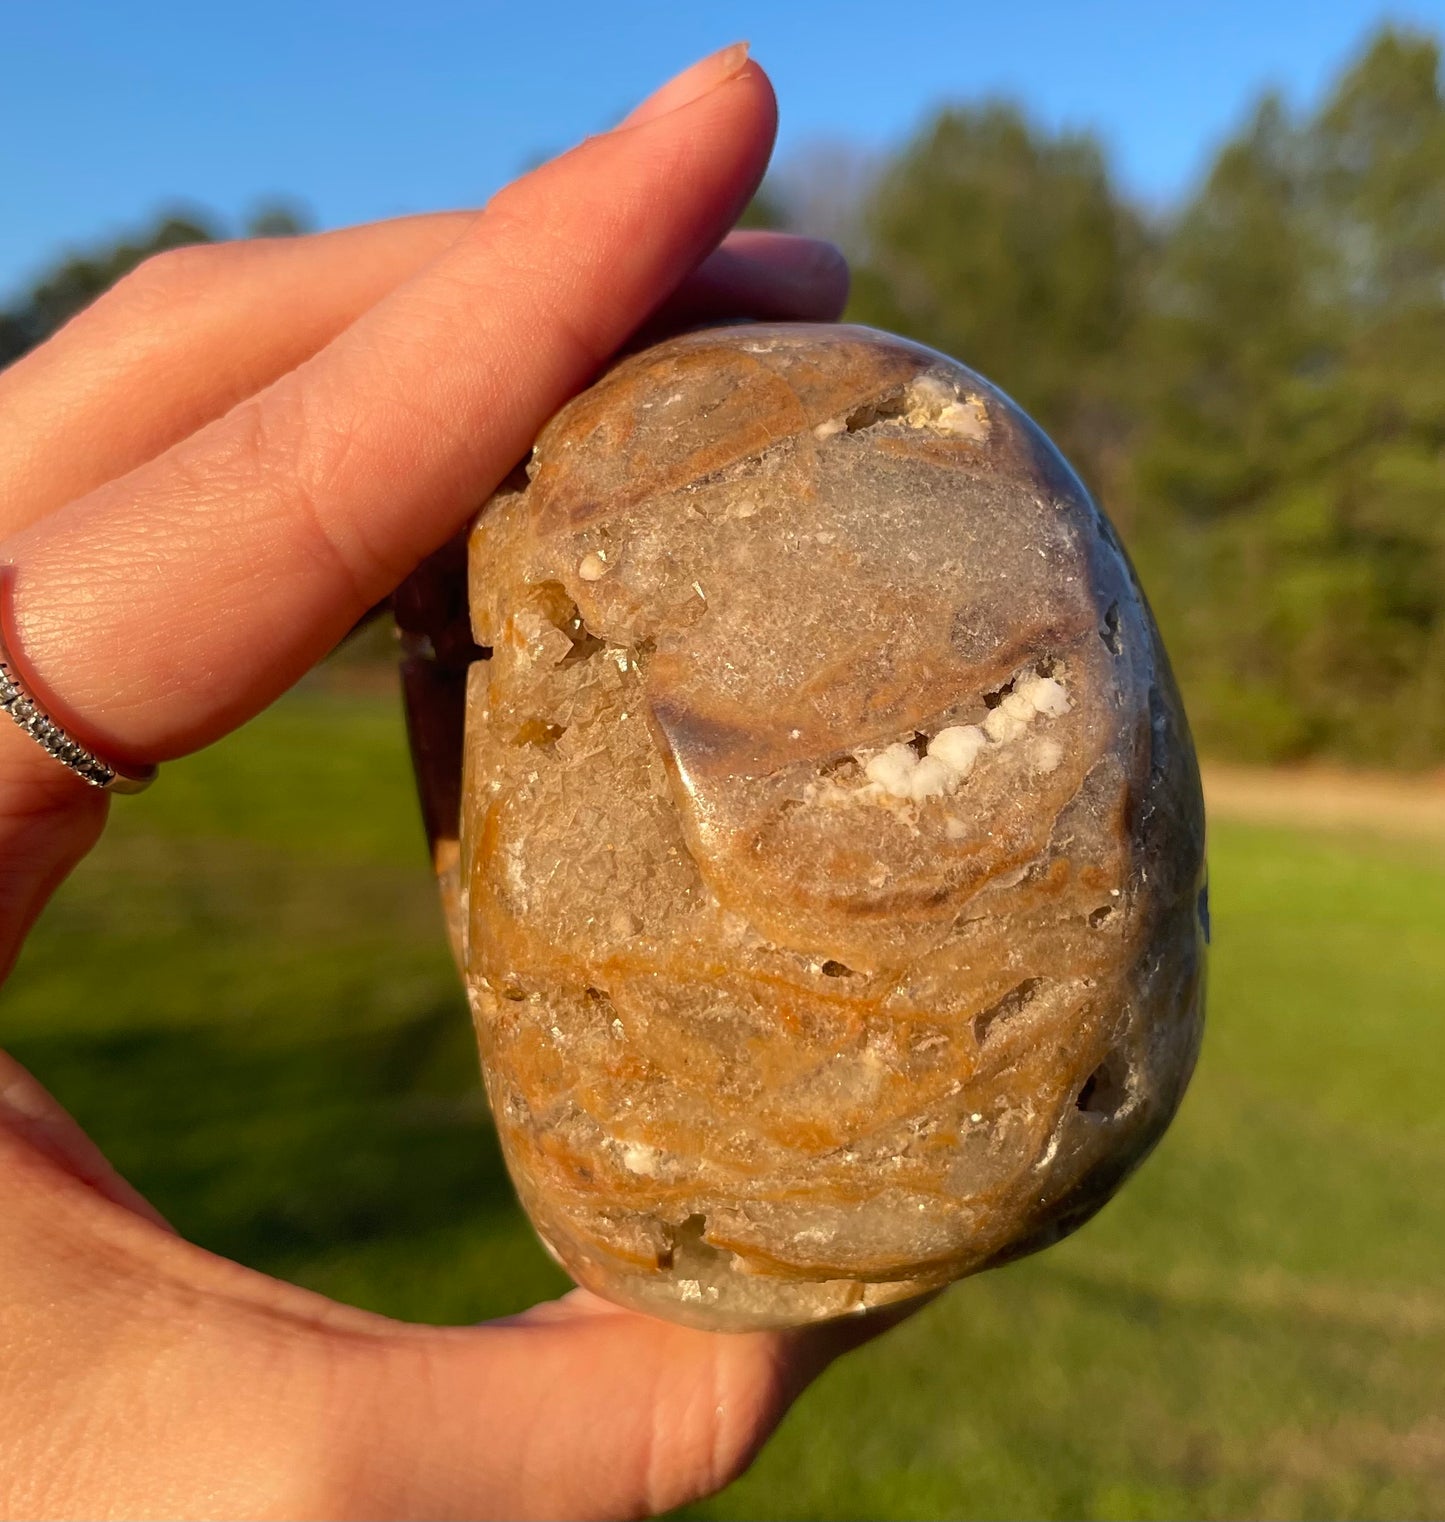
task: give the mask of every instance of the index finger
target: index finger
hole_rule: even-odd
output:
[[[696,98],[582,145],[503,192],[453,246],[307,362],[153,462],[33,525],[0,548],[16,571],[8,643],[55,716],[82,739],[122,761],[161,759],[215,739],[283,691],[420,558],[447,538],[526,451],[542,422],[591,375],[722,237],[762,177],[776,122],[771,90],[762,72],[731,49],[695,67]]]

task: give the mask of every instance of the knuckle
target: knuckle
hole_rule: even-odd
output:
[[[525,175],[504,185],[490,196],[483,205],[475,225],[473,236],[504,236],[510,232],[522,232],[535,218],[535,209],[529,204],[534,200],[533,175]]]
[[[211,287],[233,260],[233,251],[229,244],[192,244],[164,250],[148,256],[118,280],[99,300],[107,308],[142,314],[190,298]]]
[[[296,552],[339,583],[352,617],[369,606],[386,587],[389,570],[358,533],[345,533],[328,506],[344,497],[342,483],[363,443],[358,425],[317,403],[304,386],[244,402],[231,415],[233,430],[226,453],[234,478],[248,481],[264,515],[275,520]]]
[[[717,1348],[685,1397],[658,1406],[647,1469],[646,1495],[649,1511],[666,1511],[717,1493],[742,1475],[752,1463],[787,1404],[787,1375],[779,1355],[766,1353],[760,1361],[753,1351],[724,1346]]]

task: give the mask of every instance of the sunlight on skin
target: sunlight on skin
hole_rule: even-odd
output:
[[[735,47],[692,66],[622,124],[512,185],[481,212],[422,217],[311,238],[184,250],[153,261],[0,379],[0,564],[10,566],[4,636],[20,673],[58,720],[100,753],[131,764],[181,755],[228,733],[282,693],[422,556],[450,536],[525,451],[542,422],[639,328],[727,315],[831,320],[847,295],[842,259],[826,245],[761,233],[723,237],[762,179],[776,123],[767,77]],[[720,1487],[742,1468],[810,1377],[897,1316],[802,1334],[709,1335],[620,1311],[584,1293],[478,1329],[410,1326],[339,1305],[202,1251],[174,1235],[34,1080],[7,1058],[0,1068],[0,1296],[8,1329],[0,1372],[0,1507],[20,1515],[621,1516],[667,1508]],[[102,829],[106,803],[7,724],[0,731],[0,965],[11,966],[29,922]]]

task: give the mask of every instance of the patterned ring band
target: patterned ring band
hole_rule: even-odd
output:
[[[139,771],[126,771],[100,757],[77,742],[49,717],[21,682],[0,636],[0,708],[51,756],[92,786],[114,793],[131,794],[143,791],[156,778],[158,767],[151,766]]]

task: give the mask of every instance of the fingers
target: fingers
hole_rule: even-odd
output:
[[[12,653],[63,724],[123,762],[162,758],[204,743],[253,713],[289,685],[420,558],[451,534],[528,447],[541,422],[581,385],[719,239],[762,177],[776,121],[771,92],[762,73],[749,65],[701,98],[653,121],[597,138],[510,188],[443,256],[364,315],[320,354],[155,461],[8,540],[3,556],[15,565]]]
[[[752,229],[731,234],[691,276],[631,344],[635,348],[666,334],[715,320],[741,316],[760,320],[829,322],[837,320],[847,302],[850,275],[845,257],[829,242]]]
[[[189,246],[149,259],[45,344],[0,375],[0,536],[12,534],[65,504],[146,463],[317,353],[368,309],[450,247],[476,222],[477,212],[456,212],[406,218],[306,237]],[[736,314],[784,320],[831,320],[842,309],[847,287],[846,263],[830,245],[777,233],[747,232],[734,234],[686,280],[658,321],[673,328]]]
[[[175,249],[145,262],[46,343],[0,375],[0,533],[7,534],[153,458],[314,354],[371,305],[456,240],[475,215],[460,213],[402,219],[310,237],[236,242]]]
[[[625,127],[645,124],[687,105],[719,83],[740,73],[747,61],[749,48],[745,41],[724,48],[695,62],[667,81],[628,113],[621,125]]]

